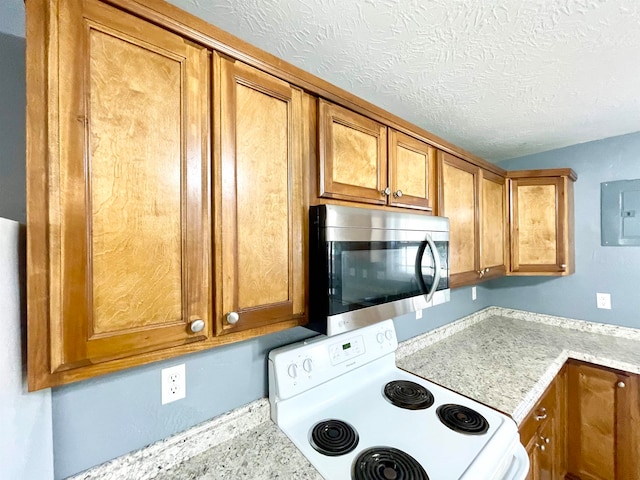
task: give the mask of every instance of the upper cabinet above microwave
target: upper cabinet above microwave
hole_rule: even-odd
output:
[[[410,136],[401,133],[371,119],[326,101],[319,100],[319,180],[319,197],[373,204],[433,211],[436,185],[435,167],[436,163],[435,148]]]

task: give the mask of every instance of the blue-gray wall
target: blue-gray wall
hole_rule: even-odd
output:
[[[640,247],[621,247],[601,246],[600,231],[600,182],[640,178],[640,132],[572,146],[503,162],[499,165],[507,170],[567,167],[573,168],[579,177],[575,185],[575,241],[576,273],[572,276],[551,279],[538,277],[512,277],[489,282],[492,303],[496,305],[604,323],[640,328]],[[604,310],[596,308],[596,292],[611,294],[612,310]]]
[[[308,329],[298,328],[250,340],[53,389],[53,434],[55,478],[63,478],[183,430],[232,409],[267,395],[266,354],[271,349],[313,335]],[[0,34],[0,129],[0,215],[25,223],[25,134],[24,121],[25,99],[24,38]],[[451,303],[425,310],[421,321],[410,315],[396,319],[398,336],[402,340],[437,327],[489,305],[489,293],[482,285],[478,290],[478,299],[472,303],[469,287],[453,292]],[[186,399],[162,406],[160,392],[160,369],[182,362],[186,363],[187,393]]]
[[[25,186],[25,49],[25,39],[0,33],[0,80],[0,216],[24,223],[26,219]]]

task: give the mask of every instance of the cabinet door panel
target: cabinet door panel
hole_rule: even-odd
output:
[[[429,145],[414,138],[391,129],[389,129],[389,184],[391,191],[389,198],[389,205],[398,206],[427,210],[433,210],[434,204],[436,179],[435,172],[435,149]]]
[[[378,204],[386,204],[386,197],[380,192],[387,187],[387,140],[386,127],[370,119],[328,102],[319,100],[319,182],[320,196],[324,197]]]
[[[71,88],[74,94],[60,96],[59,163],[52,161],[50,173],[54,186],[49,214],[52,224],[60,226],[50,231],[51,273],[60,280],[51,285],[51,371],[62,370],[206,338],[209,327],[195,335],[187,327],[193,319],[202,319],[209,326],[209,298],[208,173],[208,84],[210,77],[210,52],[154,25],[97,2],[87,1],[80,8],[72,2],[62,5],[61,30],[76,34],[61,37],[58,58],[63,88]]]
[[[216,237],[220,246],[216,277],[218,333],[229,333],[288,319],[304,313],[304,279],[302,263],[303,224],[306,214],[303,198],[300,158],[302,123],[302,93],[286,83],[241,63],[217,57],[221,78],[220,109],[221,113],[220,148],[220,208],[217,219]],[[238,323],[228,323],[227,316],[232,311],[239,315]]]
[[[512,259],[511,271],[516,273],[559,274],[572,272],[572,265],[568,265],[569,259],[567,253],[570,248],[568,235],[570,219],[566,210],[571,207],[568,195],[567,181],[563,176],[542,178],[515,178],[511,180],[512,218]]]
[[[482,192],[481,215],[481,239],[480,269],[489,269],[483,277],[491,277],[505,274],[507,266],[508,244],[507,240],[508,232],[506,193],[506,183],[504,178],[483,170],[481,188]]]
[[[637,395],[637,378],[633,375],[579,363],[571,363],[569,369],[568,426],[568,472],[584,480],[620,479],[633,478],[637,472],[638,433],[638,416],[640,408]]]
[[[441,201],[439,207],[439,215],[449,217],[450,223],[450,262],[451,286],[455,287],[476,280],[479,260],[478,255],[478,209],[477,200],[478,168],[446,153],[442,153],[441,174]]]

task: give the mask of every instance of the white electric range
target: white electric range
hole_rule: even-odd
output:
[[[514,421],[507,416],[491,408],[396,367],[395,358],[397,343],[393,320],[386,321],[332,337],[321,336],[273,350],[269,355],[269,396],[272,419],[326,480],[523,480],[527,475],[529,462]]]

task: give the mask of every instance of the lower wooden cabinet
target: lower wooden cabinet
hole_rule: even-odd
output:
[[[636,480],[640,478],[640,397],[639,392],[640,376],[574,360],[569,360],[522,423],[520,429],[521,441],[528,453],[531,466],[527,480]]]
[[[566,430],[565,426],[566,410],[566,372],[564,368],[557,376],[534,407],[529,415],[522,423],[520,429],[521,440],[527,451],[530,461],[530,470],[526,480],[553,480],[563,478],[566,468]]]
[[[640,478],[640,407],[638,391],[639,376],[584,363],[571,361],[568,366],[568,473],[567,478],[585,480],[628,480]]]
[[[554,471],[555,464],[554,457],[557,456],[557,446],[555,440],[552,440],[554,427],[556,422],[551,419],[541,424],[525,446],[530,462],[530,469],[526,480],[551,480],[558,478]]]

